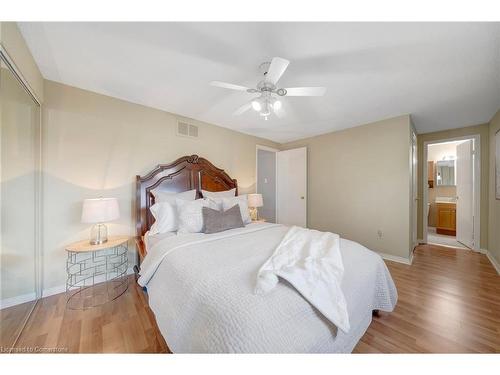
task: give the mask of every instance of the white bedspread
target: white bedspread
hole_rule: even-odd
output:
[[[280,282],[270,294],[258,295],[254,293],[256,276],[259,269],[273,253],[289,228],[279,225],[257,223],[218,234],[188,234],[164,238],[151,247],[141,267],[140,285],[147,285],[150,306],[154,313],[159,327],[170,349],[175,353],[185,352],[198,353],[205,352],[290,353],[350,352],[369,326],[373,309],[392,311],[396,303],[397,293],[390,274],[379,255],[352,241],[340,239],[340,251],[345,269],[341,285],[346,301],[351,328],[348,334],[338,329],[291,286],[285,282]]]
[[[270,292],[278,283],[280,277],[286,280],[298,290],[312,305],[341,330],[348,332],[350,328],[347,307],[343,293],[340,287],[344,271],[340,249],[340,238],[338,234],[314,230],[293,226],[287,232],[273,254],[260,269],[257,276],[256,293],[263,294]]]

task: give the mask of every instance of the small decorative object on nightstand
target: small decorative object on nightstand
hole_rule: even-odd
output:
[[[110,237],[105,244],[92,245],[86,240],[74,243],[66,247],[67,255],[67,280],[66,284],[67,300],[67,306],[71,309],[79,309],[83,310],[92,307],[98,306],[115,299],[122,295],[128,289],[128,278],[127,274],[128,264],[128,237],[122,236]]]
[[[81,219],[82,223],[90,223],[94,224],[91,229],[90,244],[94,245],[106,243],[107,239],[107,228],[104,223],[119,219],[119,208],[117,198],[99,198],[97,199],[85,199],[83,203],[82,214]]]
[[[248,206],[250,209],[250,216],[253,222],[254,221],[259,221],[258,211],[258,207],[262,207],[263,205],[263,199],[261,194],[248,194]]]

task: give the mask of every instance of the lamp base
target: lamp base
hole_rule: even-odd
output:
[[[250,217],[252,221],[257,221],[259,220],[258,209],[255,207],[251,207],[249,210]]]
[[[108,241],[107,234],[107,228],[105,224],[96,224],[91,227],[90,243],[92,245],[97,245],[102,244]]]

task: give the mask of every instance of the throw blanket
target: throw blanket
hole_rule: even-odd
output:
[[[336,234],[307,229],[294,226],[290,228],[273,254],[260,269],[257,276],[256,294],[264,294],[272,290],[278,284],[278,276],[286,280],[296,288],[298,292],[323,314],[327,318],[340,329],[347,333],[350,327],[346,301],[340,285],[343,277],[344,269],[340,249],[340,237]]]

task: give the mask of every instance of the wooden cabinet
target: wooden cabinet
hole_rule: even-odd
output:
[[[456,203],[437,203],[437,223],[436,232],[440,234],[452,235],[456,235]]]

